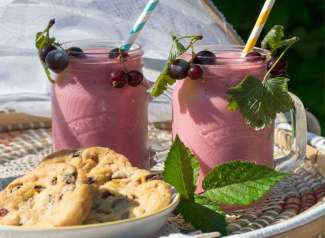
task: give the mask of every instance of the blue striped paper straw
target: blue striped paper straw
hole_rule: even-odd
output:
[[[150,0],[145,7],[143,11],[138,19],[129,33],[128,38],[124,44],[121,47],[122,50],[127,51],[129,50],[139,35],[144,26],[147,21],[158,4],[159,2],[159,0]]]

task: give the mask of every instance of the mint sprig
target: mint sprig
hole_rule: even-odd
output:
[[[265,37],[262,42],[262,47],[270,50],[273,54],[282,49],[282,51],[272,66],[265,75],[262,81],[257,79],[252,76],[248,75],[236,85],[232,86],[227,92],[228,96],[228,109],[231,111],[241,110],[240,111],[246,122],[249,126],[256,129],[260,129],[265,127],[272,123],[276,117],[277,113],[290,111],[294,106],[293,102],[288,92],[288,87],[287,83],[290,79],[283,77],[269,78],[270,73],[291,46],[299,40],[296,36],[289,39],[284,39],[284,33],[283,26],[275,25]]]
[[[173,186],[181,194],[181,201],[175,212],[181,214],[186,221],[191,223],[195,228],[205,232],[219,231],[226,236],[226,223],[224,213],[219,206],[219,204],[225,204],[246,205],[261,198],[267,192],[279,181],[287,174],[277,172],[264,166],[242,161],[236,161],[221,165],[210,172],[204,180],[203,185],[206,191],[201,194],[195,194],[195,190],[199,168],[199,162],[195,156],[182,142],[177,135],[175,140],[168,154],[163,175],[164,180]]]
[[[60,47],[60,45],[56,40],[54,37],[50,37],[49,30],[53,27],[55,23],[55,19],[51,19],[44,30],[40,32],[37,32],[35,36],[35,46],[38,51],[42,50],[43,49],[52,45],[59,47]],[[42,64],[43,68],[48,79],[51,83],[52,83],[56,82],[52,79],[50,71],[48,67],[45,63],[40,60]]]
[[[171,64],[179,57],[190,49],[192,49],[192,53],[193,52],[193,48],[196,42],[197,42],[202,39],[202,35],[185,36],[179,37],[172,35],[172,45],[169,54],[167,62],[164,67],[162,71],[158,77],[155,83],[151,89],[151,95],[155,97],[157,97],[161,95],[167,89],[168,85],[172,85],[177,81],[169,75],[169,69]],[[187,44],[184,45],[182,42],[184,40],[188,40]]]

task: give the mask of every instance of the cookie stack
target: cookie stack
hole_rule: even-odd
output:
[[[99,223],[139,217],[154,213],[168,206],[171,201],[171,187],[161,180],[156,180],[150,171],[134,168],[126,158],[110,149],[101,147],[92,147],[78,150],[67,150],[51,154],[32,172],[10,183],[0,194],[0,224],[5,225],[51,227]]]

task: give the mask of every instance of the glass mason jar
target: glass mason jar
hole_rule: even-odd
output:
[[[262,58],[252,58],[249,60],[239,57],[244,47],[230,45],[226,46],[220,45],[209,45],[201,48],[207,49],[215,54],[217,58],[216,64],[212,65],[201,65],[203,69],[203,80],[196,80],[186,79],[177,81],[173,94],[173,115],[172,130],[174,138],[177,134],[185,145],[190,148],[200,161],[200,173],[198,181],[198,192],[202,192],[201,183],[205,175],[212,169],[220,164],[235,160],[244,160],[274,168],[273,149],[274,125],[272,124],[263,129],[257,130],[249,127],[245,122],[239,110],[232,112],[227,109],[228,101],[228,97],[227,93],[228,89],[241,81],[245,76],[250,75],[260,80],[262,80],[267,70],[267,63],[271,56],[270,52],[266,50],[258,48],[253,49],[262,55]],[[185,54],[183,58],[191,59],[191,54]]]
[[[135,87],[127,85],[121,88],[116,88],[112,87],[109,77],[110,73],[117,70],[124,70],[128,71],[135,70],[142,72],[143,62],[142,58],[143,52],[139,45],[134,45],[129,52],[129,56],[125,62],[121,62],[119,58],[111,59],[108,56],[108,52],[112,49],[120,46],[120,42],[114,42],[87,40],[68,42],[62,45],[66,49],[73,46],[81,47],[87,57],[83,58],[70,57],[69,66],[65,71],[57,75],[56,82],[53,86],[52,101],[52,121],[53,147],[55,151],[70,148],[76,148],[92,146],[100,146],[109,147],[127,157],[133,165],[143,168],[149,168],[148,137],[148,110],[149,94],[146,92],[149,87],[148,81],[144,80],[141,84]]]

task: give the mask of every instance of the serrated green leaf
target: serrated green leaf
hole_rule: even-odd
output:
[[[286,112],[293,108],[293,103],[289,94],[288,93],[287,85],[288,79],[283,77],[272,78],[268,80],[263,84],[261,81],[251,76],[247,76],[239,83],[228,90],[228,108],[233,109],[239,109],[241,113],[248,125],[254,128],[263,128],[273,122],[277,113]]]
[[[191,165],[193,173],[193,185],[196,186],[198,177],[199,175],[200,165],[198,160],[194,154],[187,148],[188,155],[187,155],[191,162]]]
[[[294,37],[287,39],[283,39],[285,35],[284,32],[284,27],[280,25],[275,25],[267,34],[262,41],[261,45],[263,49],[264,48],[270,50],[272,53],[280,48],[293,45],[295,43],[299,40],[298,37]]]
[[[284,27],[281,25],[276,25],[271,28],[271,29],[266,35],[262,41],[261,44],[262,48],[268,49],[272,51],[274,51],[277,47],[278,49],[279,42],[283,39],[284,35]]]
[[[171,147],[165,162],[165,168],[163,174],[163,180],[175,187],[180,194],[182,198],[189,199],[194,199],[195,184],[193,184],[194,178],[192,164],[192,156],[188,149],[181,141],[177,135]]]
[[[176,80],[170,77],[169,73],[168,75],[168,70],[169,69],[165,68],[158,77],[155,83],[151,89],[151,95],[155,97],[157,97],[163,94],[165,90],[166,90],[168,85],[172,85]]]
[[[211,201],[210,199],[205,196],[201,194],[201,195],[196,194],[195,193],[194,198],[195,203],[199,204],[208,208],[220,214],[224,214],[224,213],[221,209],[219,205],[215,201]]]
[[[239,205],[248,205],[262,197],[267,192],[278,182],[286,176],[286,173],[278,172],[270,168],[252,163],[241,161],[232,161],[234,162],[227,163],[217,167],[210,172],[205,178],[203,182],[203,187],[206,191],[203,195],[210,200],[220,204]]]
[[[204,232],[211,232],[218,231],[223,235],[227,235],[226,226],[227,226],[224,215],[217,213],[207,207],[201,205],[193,202],[192,200],[182,199],[175,212],[182,214],[185,221],[191,223],[195,228],[200,230]]]

